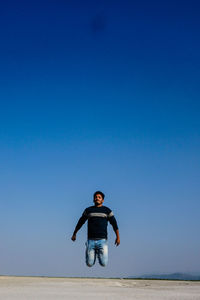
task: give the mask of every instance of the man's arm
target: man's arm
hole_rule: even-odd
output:
[[[115,244],[117,247],[120,243],[120,238],[119,231],[118,227],[117,222],[112,212],[111,212],[108,217],[108,220],[112,226],[114,231],[116,235]]]
[[[76,239],[76,235],[79,230],[86,221],[87,219],[87,215],[85,210],[84,212],[80,218],[76,226],[72,236],[71,239],[73,241],[77,240]]]
[[[119,230],[117,228],[115,231],[116,236],[115,245],[118,246],[119,246],[120,242]]]

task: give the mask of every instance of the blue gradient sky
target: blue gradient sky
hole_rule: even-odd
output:
[[[200,39],[199,1],[137,1],[58,1],[6,1],[0,8],[0,163],[1,200],[0,219],[1,236],[0,251],[1,274],[65,276],[127,276],[158,272],[200,272],[199,254],[200,250],[199,230],[200,224],[199,180],[200,176]],[[114,234],[109,226],[109,266],[104,269],[98,266],[88,269],[83,261],[86,236],[86,225],[79,231],[76,243],[72,243],[70,238],[77,221],[85,207],[92,205],[92,195],[98,188],[106,194],[105,204],[113,210],[118,221],[121,235],[121,246],[114,248]]]

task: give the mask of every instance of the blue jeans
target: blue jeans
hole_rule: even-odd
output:
[[[96,259],[96,255],[98,257],[99,263],[102,266],[106,266],[108,262],[108,246],[107,241],[106,239],[96,240],[91,240],[89,239],[86,243],[86,263],[88,267],[92,267],[95,263]]]

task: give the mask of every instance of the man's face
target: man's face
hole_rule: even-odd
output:
[[[94,202],[96,206],[102,206],[102,205],[104,201],[103,196],[102,198],[101,194],[96,194],[94,198]]]

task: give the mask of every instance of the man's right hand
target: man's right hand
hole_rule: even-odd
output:
[[[72,241],[75,241],[76,239],[76,234],[73,234],[71,238]]]

